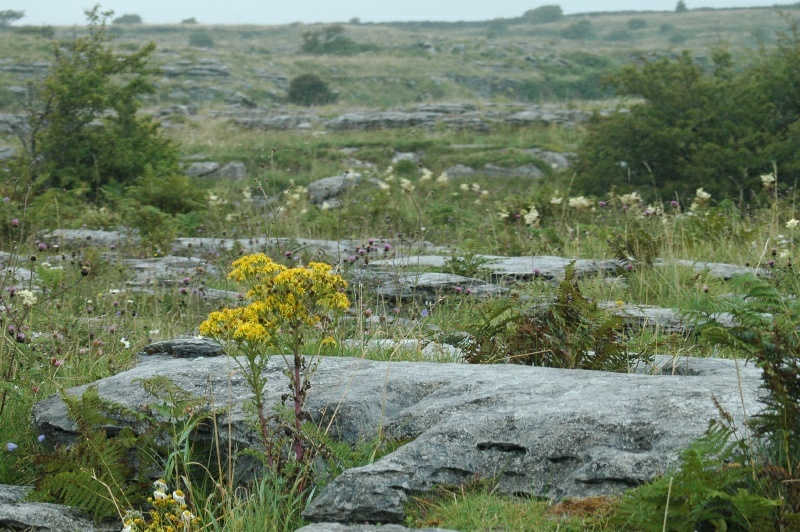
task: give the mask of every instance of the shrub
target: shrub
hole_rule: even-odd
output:
[[[44,79],[30,86],[33,97],[26,108],[31,131],[20,132],[21,139],[31,160],[39,159],[42,163],[34,168],[38,186],[85,190],[91,199],[98,199],[100,190],[106,185],[117,183],[124,186],[141,176],[148,165],[158,174],[174,172],[177,168],[177,148],[167,139],[161,136],[157,124],[147,117],[138,115],[141,95],[154,92],[148,60],[156,47],[151,43],[131,54],[121,54],[112,49],[106,23],[110,13],[101,13],[95,8],[86,12],[89,21],[88,34],[68,43],[53,43],[54,64]]]
[[[332,92],[326,82],[318,76],[314,74],[303,74],[291,80],[288,92],[288,100],[292,103],[305,106],[320,105],[334,103],[337,99],[336,93]]]
[[[191,18],[183,19],[181,22],[181,24],[196,24],[198,23],[196,19],[197,18],[192,17]]]
[[[678,45],[686,43],[687,38],[686,34],[682,33],[674,33],[669,36],[668,40],[669,44],[674,45]]]
[[[781,132],[770,119],[768,93],[758,85],[772,83],[773,73],[769,81],[736,72],[729,54],[721,50],[714,53],[710,69],[696,62],[688,52],[676,59],[645,59],[606,79],[620,94],[642,98],[645,102],[631,106],[630,112],[592,120],[578,155],[576,184],[582,193],[603,195],[616,186],[652,190],[651,196],[674,198],[676,194],[686,197],[702,186],[716,198],[741,198],[749,189],[760,190],[759,175],[770,171],[770,160],[787,161],[784,178],[788,177],[792,156],[779,148],[774,138],[789,139],[791,130],[786,122],[787,131]],[[780,72],[781,68],[773,64],[773,72]]]
[[[598,308],[597,304],[583,296],[575,279],[576,269],[574,261],[565,269],[565,279],[559,285],[555,299],[550,303],[528,310],[523,310],[519,297],[488,302],[480,307],[477,319],[466,328],[472,336],[466,340],[462,338],[455,342],[466,352],[465,359],[470,363],[490,363],[504,361],[527,365],[575,369],[587,369],[625,372],[635,363],[648,360],[648,355],[629,353],[624,343],[622,319]]]
[[[582,20],[572,24],[561,30],[560,34],[564,39],[581,40],[591,38],[593,35],[593,29],[591,21],[587,20]]]
[[[647,24],[645,19],[637,18],[633,18],[628,20],[627,25],[628,29],[632,30],[636,30],[645,28]]]
[[[41,26],[23,26],[16,28],[15,32],[19,34],[34,35],[39,36],[48,39],[52,39],[55,35],[55,31],[54,27],[47,25]]]
[[[0,13],[0,28],[6,27],[11,25],[16,21],[24,17],[24,11],[8,10],[2,10]]]
[[[675,10],[676,13],[681,13],[689,11],[684,0],[679,0],[676,5]]]
[[[189,45],[194,47],[205,48],[209,48],[213,47],[215,43],[214,39],[210,33],[204,31],[200,32],[195,32],[189,35]]]
[[[338,25],[334,25],[315,31],[308,31],[302,34],[303,42],[301,46],[301,51],[305,53],[320,55],[326,54],[335,55],[351,55],[375,49],[375,45],[363,44],[358,43],[344,35],[345,31],[344,27]]]
[[[126,14],[113,19],[112,24],[118,25],[131,24],[142,24],[142,19],[140,15],[134,14]]]
[[[557,5],[545,5],[534,9],[526,11],[523,15],[523,19],[533,24],[543,24],[558,21],[564,17],[561,6]]]
[[[623,29],[619,29],[611,32],[605,36],[606,40],[611,41],[628,41],[633,40],[634,36],[627,30]]]

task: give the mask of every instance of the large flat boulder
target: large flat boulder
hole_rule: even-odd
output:
[[[379,434],[408,442],[373,464],[346,471],[325,488],[306,510],[305,517],[314,522],[366,523],[402,523],[405,502],[441,483],[457,484],[479,477],[496,479],[501,492],[552,498],[613,494],[651,479],[674,466],[678,453],[704,432],[709,420],[718,416],[715,399],[741,423],[743,404],[749,416],[759,410],[759,370],[730,360],[671,358],[662,359],[665,369],[654,374],[626,374],[507,365],[471,365],[447,363],[379,362],[355,358],[323,357],[314,375],[307,406],[315,422],[330,427],[331,436],[352,443]],[[195,396],[215,398],[223,450],[230,438],[233,450],[260,446],[243,407],[251,397],[237,364],[228,357],[177,358],[158,354],[144,357],[137,367],[94,383],[100,395],[134,410],[157,400],[142,389],[140,379],[162,374]],[[48,441],[68,442],[76,435],[61,398],[54,396],[34,406],[33,418],[37,433],[46,434]],[[276,357],[265,368],[269,381],[265,394],[266,404],[278,404],[287,387],[283,361]],[[85,386],[68,390],[72,395],[84,392]]]

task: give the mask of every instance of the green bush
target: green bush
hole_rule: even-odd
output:
[[[303,74],[291,80],[288,92],[288,98],[289,102],[299,105],[308,106],[334,103],[337,99],[336,93],[332,92],[326,82],[318,76],[314,74]]]
[[[196,19],[197,18],[192,17],[191,18],[183,19],[181,22],[181,24],[196,24],[198,23]]]
[[[113,19],[112,24],[118,25],[131,24],[142,24],[142,19],[140,15],[134,14],[126,14]]]
[[[564,17],[561,6],[557,5],[545,5],[534,9],[526,11],[523,15],[523,19],[533,24],[541,24],[558,21]]]
[[[15,29],[16,33],[20,34],[33,35],[39,36],[48,39],[52,39],[55,35],[55,31],[54,27],[47,25],[41,26],[22,26]]]
[[[561,30],[560,34],[564,39],[579,40],[590,39],[594,34],[591,21],[585,19],[574,23]]]
[[[628,20],[627,24],[628,30],[636,30],[645,28],[647,24],[645,19],[638,18],[633,18]]]
[[[620,29],[611,32],[606,35],[605,39],[609,41],[629,41],[634,39],[633,34],[629,31],[624,29]]]
[[[0,13],[0,28],[10,26],[14,22],[24,17],[24,11],[8,10],[2,10]]]
[[[376,49],[374,45],[358,43],[344,35],[345,31],[344,27],[338,25],[334,25],[315,31],[308,31],[302,34],[303,42],[301,48],[302,52],[317,55],[353,55],[359,53]]]
[[[205,48],[209,48],[213,47],[215,43],[214,39],[210,33],[203,31],[191,33],[188,42],[190,46],[194,47]]]
[[[578,152],[576,186],[584,193],[604,195],[615,187],[637,188],[641,191],[650,190],[649,197],[674,198],[676,194],[686,198],[702,187],[716,198],[750,199],[761,191],[760,175],[770,172],[775,160],[785,183],[800,177],[800,166],[790,147],[800,141],[800,89],[800,38],[795,28],[776,50],[764,51],[754,66],[736,66],[728,52],[714,51],[710,65],[696,61],[687,51],[676,59],[643,59],[606,79],[618,94],[643,99],[626,113],[595,119],[588,125],[587,134]]]
[[[101,14],[96,7],[86,13],[89,21],[88,34],[66,43],[53,43],[53,65],[44,79],[30,86],[33,96],[26,109],[31,130],[21,138],[28,154],[27,161],[39,159],[42,163],[32,168],[39,189],[50,187],[85,190],[91,199],[97,199],[102,188],[113,183],[128,185],[144,173],[145,166],[149,166],[158,174],[168,174],[177,170],[177,148],[159,132],[158,125],[149,118],[138,114],[141,95],[154,92],[148,60],[156,47],[151,43],[131,54],[121,54],[112,49],[106,23],[109,13]]]

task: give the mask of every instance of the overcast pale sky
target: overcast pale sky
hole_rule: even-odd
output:
[[[669,11],[674,9],[678,0],[606,0],[602,2],[590,0],[494,0],[290,0],[284,1],[250,0],[3,0],[0,9],[24,10],[26,16],[16,24],[30,24],[71,25],[84,23],[83,10],[99,2],[104,10],[113,10],[116,15],[139,14],[146,24],[177,23],[186,18],[194,17],[202,24],[282,24],[294,22],[345,22],[357,16],[364,22],[427,20],[453,21],[460,20],[485,20],[495,18],[519,16],[527,10],[543,5],[559,4],[566,14],[597,11],[652,10]],[[690,9],[702,7],[752,7],[794,3],[777,0],[684,0]]]

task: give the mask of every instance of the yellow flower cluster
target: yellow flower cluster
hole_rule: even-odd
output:
[[[288,268],[275,262],[263,253],[245,256],[233,262],[229,278],[245,285],[248,289],[246,295],[252,302],[246,307],[227,309],[211,313],[208,319],[200,325],[200,333],[209,337],[228,338],[240,342],[270,344],[278,330],[285,327],[295,329],[302,326],[312,327],[320,322],[322,315],[327,311],[346,310],[351,305],[344,291],[348,285],[341,276],[331,272],[331,265],[313,262],[306,267]]]

